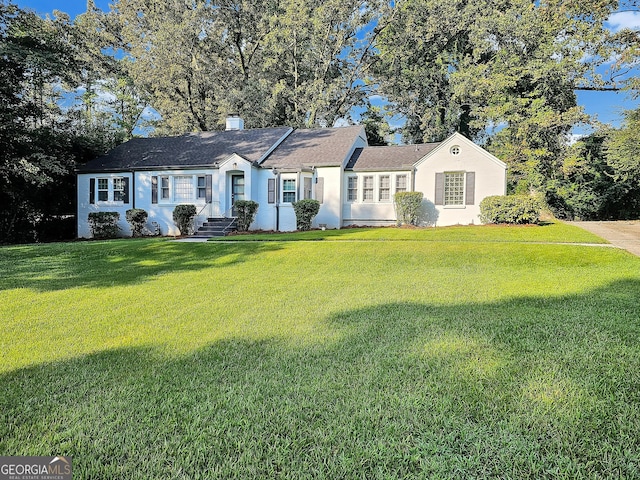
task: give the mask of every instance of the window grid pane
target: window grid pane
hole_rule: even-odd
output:
[[[406,190],[407,180],[407,176],[405,175],[397,175],[396,178],[396,192],[405,192]]]
[[[379,176],[379,201],[386,201],[390,200],[390,179],[389,175]]]
[[[198,176],[197,178],[198,192],[198,198],[206,198],[206,181],[204,176]]]
[[[444,196],[444,205],[464,205],[464,172],[459,173],[445,173]]]
[[[192,177],[188,176],[175,176],[174,179],[174,198],[175,202],[184,202],[193,200],[193,190]]]
[[[113,179],[114,185],[113,190],[114,188],[114,201],[124,201],[124,178],[120,177],[117,177]]]
[[[365,201],[372,202],[374,197],[373,196],[373,187],[374,185],[372,176],[367,176],[363,177],[363,201]]]
[[[108,179],[104,178],[99,178],[97,179],[98,191],[98,201],[108,201]]]
[[[169,199],[170,197],[169,181],[169,177],[161,177],[161,198],[164,199]]]
[[[296,183],[295,179],[283,179],[283,203],[292,203],[296,201]]]
[[[354,177],[348,177],[348,185],[347,200],[350,201],[357,201],[357,195],[358,181],[357,177],[353,176]]]

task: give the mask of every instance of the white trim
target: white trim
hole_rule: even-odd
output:
[[[237,163],[241,161],[251,166],[252,162],[248,160],[236,153],[232,153],[228,158],[224,160],[219,163],[218,168],[222,170],[222,167],[231,162],[235,162]]]
[[[478,152],[484,154],[489,159],[506,170],[507,165],[489,152],[483,148],[477,145],[473,142],[459,133],[456,132],[443,141],[435,148],[419,160],[414,163],[414,167],[418,167],[423,163],[436,155],[440,151],[444,149],[448,151],[452,143],[462,143]],[[461,155],[455,156],[460,157]]]
[[[157,205],[166,206],[170,205],[187,204],[204,205],[206,202],[206,196],[204,197],[198,198],[198,177],[206,177],[207,173],[198,172],[180,171],[182,172],[160,173],[157,175],[151,175],[158,177],[157,191]],[[189,200],[176,200],[175,179],[178,177],[187,177],[191,179],[192,198]],[[168,178],[168,198],[163,197],[163,178]]]
[[[257,161],[259,165],[266,160],[266,159],[276,148],[280,146],[280,145],[294,130],[293,128],[289,128],[289,129],[280,139],[275,142],[273,146],[268,149]]]

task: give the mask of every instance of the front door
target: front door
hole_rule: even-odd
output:
[[[244,175],[232,175],[232,192],[231,196],[232,212],[232,216],[237,216],[237,212],[235,208],[235,202],[239,200],[245,200],[245,180]]]

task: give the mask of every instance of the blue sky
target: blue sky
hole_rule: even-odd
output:
[[[597,119],[603,123],[609,123],[615,126],[619,125],[624,110],[636,108],[640,104],[640,100],[632,100],[625,92],[577,92],[578,102],[589,115],[597,115]],[[86,8],[86,0],[14,0],[14,3],[23,8],[30,8],[41,14],[50,14],[57,9],[69,14],[73,18],[77,15],[84,12]],[[626,27],[640,30],[640,12],[622,12],[614,14],[610,19],[609,24],[611,29],[615,30]],[[109,5],[109,0],[94,0],[97,7],[108,11]],[[582,133],[579,129],[575,133]]]

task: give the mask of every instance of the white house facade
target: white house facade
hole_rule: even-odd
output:
[[[297,228],[292,202],[310,197],[320,202],[320,210],[314,221],[315,227],[336,228],[353,225],[391,225],[397,221],[392,197],[400,191],[419,191],[424,194],[422,222],[426,225],[436,226],[479,223],[479,203],[485,196],[506,194],[506,165],[458,133],[439,143],[402,146],[368,147],[363,126],[322,129],[294,129],[286,127],[244,130],[240,119],[231,119],[228,130],[175,137],[133,139],[78,169],[78,238],[92,237],[88,217],[90,212],[115,211],[120,213],[120,227],[124,236],[131,233],[124,213],[132,207],[148,211],[148,225],[157,225],[162,235],[179,235],[171,214],[178,204],[194,204],[197,210],[196,224],[202,224],[209,219],[234,217],[234,203],[238,200],[254,200],[260,205],[251,230],[293,231]]]

